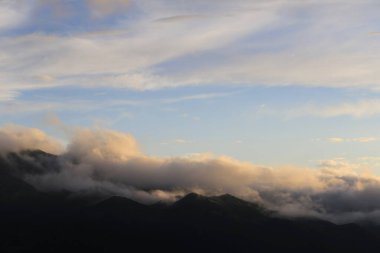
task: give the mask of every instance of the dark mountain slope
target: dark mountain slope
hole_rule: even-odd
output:
[[[22,180],[11,176],[3,172],[0,176],[0,210],[4,210],[17,207],[29,207],[34,206],[35,202],[42,198],[42,194],[36,191],[33,187]]]
[[[30,150],[26,150],[18,153],[12,152],[3,155],[0,154],[0,173],[4,173],[12,175],[21,178],[25,175],[30,174],[28,175],[42,174],[48,172],[58,172],[60,169],[58,156],[50,154],[40,150],[36,150],[32,151]]]
[[[276,214],[256,204],[244,201],[228,194],[209,197],[191,193],[171,205],[167,204],[146,205],[118,196],[94,203],[97,197],[85,195],[72,198],[70,192],[56,193],[42,193],[24,181],[22,176],[26,173],[42,173],[47,170],[52,171],[59,170],[59,162],[57,157],[38,151],[29,151],[21,154],[13,154],[0,158],[0,252],[66,252],[70,251],[101,252],[149,252],[153,251],[176,252],[378,252],[380,248],[379,226],[373,224],[361,226],[355,224],[337,225],[324,220],[305,218],[282,218]]]

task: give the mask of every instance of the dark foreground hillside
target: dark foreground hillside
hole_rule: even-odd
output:
[[[354,224],[338,225],[325,221],[314,219],[292,219],[278,218],[275,214],[256,205],[242,200],[230,195],[207,197],[191,193],[171,205],[159,203],[150,206],[141,204],[129,199],[115,196],[99,202],[92,202],[87,198],[71,199],[68,193],[50,194],[39,192],[17,176],[17,173],[10,173],[9,163],[0,160],[0,252],[70,252],[82,250],[84,252],[253,252],[378,252],[380,248],[380,236],[368,228]],[[15,171],[28,169],[37,173],[39,168],[33,168],[21,161],[14,156],[11,164],[20,164]],[[43,154],[46,162],[54,158]]]

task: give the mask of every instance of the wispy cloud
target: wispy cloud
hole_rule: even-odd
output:
[[[31,3],[25,2],[24,3],[20,5],[20,1],[3,0],[1,1],[0,2],[0,32],[3,30],[8,30],[16,27],[20,25],[28,19],[28,12],[30,11],[31,7]]]
[[[205,17],[205,16],[197,14],[192,14],[194,15],[179,15],[166,17],[157,19],[155,22],[174,22],[189,21],[191,20]]]
[[[0,88],[0,103],[5,101],[9,101],[14,99],[18,96],[18,92],[11,90],[6,89],[4,90]]]
[[[0,87],[0,115],[31,114],[45,111],[49,112],[68,111],[87,112],[100,110],[106,108],[110,109],[124,107],[156,107],[170,104],[187,103],[193,101],[211,100],[214,99],[222,98],[236,94],[238,92],[201,93],[190,95],[162,98],[118,99],[114,99],[101,94],[103,98],[99,99],[86,98],[80,99],[73,99],[69,97],[54,96],[38,97],[38,101],[28,99],[28,101],[15,99],[19,93],[14,91],[7,90],[3,91]],[[121,115],[108,122],[112,125],[127,117],[132,117],[131,113],[124,113]],[[194,116],[192,120],[199,120],[199,117]],[[188,117],[188,115],[181,115],[184,117]]]
[[[367,100],[362,100],[350,102],[346,102],[338,104],[326,105],[305,105],[299,108],[291,109],[288,110],[287,114],[292,117],[305,116],[314,116],[328,118],[332,117],[347,116],[355,118],[364,118],[369,117],[376,116],[380,114],[380,99],[365,99]]]
[[[219,92],[221,93],[208,93],[198,94],[186,96],[179,97],[175,98],[163,99],[160,101],[165,104],[169,104],[182,102],[196,100],[205,100],[224,97],[229,96],[236,93],[237,92],[232,92],[228,93],[224,92],[225,93]]]
[[[327,139],[327,140],[332,143],[344,143],[349,142],[360,143],[364,143],[373,142],[377,140],[375,137],[366,137],[350,138],[332,137],[330,138]]]
[[[171,3],[169,9],[167,2],[163,1],[88,0],[84,2],[94,10],[95,15],[118,15],[118,22],[112,26],[113,32],[107,32],[107,23],[95,28],[91,27],[92,22],[87,22],[86,26],[71,32],[53,33],[48,30],[29,29],[29,33],[10,35],[0,40],[0,69],[3,76],[1,85],[3,89],[18,91],[34,88],[44,88],[53,86],[120,87],[139,90],[154,89],[192,85],[212,84],[281,86],[288,85],[338,87],[356,87],[376,89],[379,79],[376,67],[380,64],[377,53],[380,46],[375,36],[360,36],[372,32],[374,27],[370,21],[375,15],[372,1],[349,1],[344,4],[333,4],[329,1],[309,2],[286,1],[286,3],[275,1],[235,1],[233,6],[227,1],[204,1],[201,9],[198,1],[189,2],[184,5],[179,3]],[[4,27],[10,28],[24,20],[33,26],[33,12],[29,1],[1,1],[0,6]],[[138,15],[132,17],[120,15],[118,11],[131,6]],[[304,20],[301,12],[307,12],[308,20]],[[349,15],[349,13],[363,13],[359,15]],[[167,69],[167,64],[174,67]],[[154,22],[159,20],[167,22]]]
[[[166,141],[159,143],[162,145],[181,145],[190,144],[194,143],[194,141],[185,139],[178,139],[180,138],[168,141]]]
[[[262,24],[267,24],[274,18],[273,14],[258,13],[254,18],[249,11],[233,18],[224,16],[193,24],[189,27],[181,24],[175,25],[152,23],[150,19],[165,14],[149,8],[145,10],[146,17],[133,21],[125,27],[120,23],[116,28],[120,32],[106,35],[91,32],[89,37],[87,32],[77,33],[71,36],[55,34],[33,33],[6,38],[0,41],[2,56],[0,66],[7,80],[2,86],[22,90],[26,87],[31,87],[43,88],[35,76],[48,76],[55,80],[52,85],[61,86],[79,85],[89,87],[107,86],[122,87],[140,90],[164,88],[190,84],[186,77],[181,80],[174,80],[171,76],[171,72],[157,74],[152,68],[158,64],[199,52],[221,48],[253,31],[260,29]],[[159,2],[151,5],[158,9]],[[94,1],[95,6],[104,2]],[[175,4],[171,12],[176,12]],[[246,26],[247,22],[255,25]],[[192,32],[184,32],[190,28]]]

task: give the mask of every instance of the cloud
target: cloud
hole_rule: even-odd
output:
[[[121,12],[125,11],[128,6],[130,1],[128,0],[86,0],[89,7],[93,16],[99,18],[107,16],[112,14],[116,12]]]
[[[241,26],[250,20],[246,14],[243,20],[238,19],[229,24],[215,20],[205,25],[193,27],[193,33],[183,33],[183,27],[169,27],[151,24],[146,24],[147,20],[135,24],[136,33],[131,34],[128,30],[120,28],[119,33],[109,35],[101,33],[85,33],[68,36],[39,33],[30,34],[7,38],[0,41],[0,48],[2,48],[2,66],[0,63],[0,69],[3,69],[3,89],[21,90],[48,88],[59,86],[67,86],[78,85],[88,87],[121,87],[139,90],[158,89],[188,84],[183,80],[178,82],[165,74],[156,74],[150,67],[164,62],[196,52],[214,48],[216,44],[220,47],[229,43],[237,37],[244,36],[246,30],[239,29],[235,30],[236,26]],[[176,37],[175,41],[168,41],[166,37]],[[11,70],[5,66],[12,66]],[[215,29],[213,33],[208,32]],[[197,37],[192,34],[199,34]]]
[[[345,117],[349,117],[357,119],[375,117],[380,114],[380,99],[362,99],[360,100],[352,101],[340,103],[332,104],[306,104],[300,105],[295,108],[278,109],[274,108],[261,111],[261,113],[268,114],[273,114],[280,113],[290,118],[310,116],[324,118]]]
[[[171,16],[157,19],[156,22],[177,22],[186,21],[190,21],[194,19],[202,18],[205,16],[199,15],[177,15],[175,16]]]
[[[94,16],[113,15],[115,22],[87,21],[74,29],[68,21],[61,21],[66,30],[51,30],[33,24],[33,13],[22,14],[19,7],[28,6],[27,1],[3,1],[3,9],[14,5],[17,13],[10,15],[12,19],[19,15],[33,26],[28,32],[12,34],[0,40],[0,64],[2,88],[21,92],[28,89],[40,89],[57,86],[114,87],[142,90],[194,85],[217,85],[222,84],[237,85],[274,86],[296,85],[300,86],[351,87],[377,89],[379,57],[376,57],[379,47],[377,36],[367,36],[375,28],[372,20],[376,15],[373,1],[349,1],[344,4],[333,4],[329,1],[287,2],[273,1],[235,1],[233,5],[228,1],[195,1],[168,3],[162,0],[156,1],[147,0],[132,2],[121,0],[89,0],[85,2]],[[123,13],[130,5],[132,13]],[[154,22],[157,20],[166,20],[166,22]],[[126,15],[115,15],[121,12]]]
[[[63,146],[57,141],[50,137],[39,129],[31,128],[26,128],[18,126],[12,125],[7,125],[0,128],[0,154],[3,154],[7,152],[18,152],[24,150],[42,150],[49,153],[58,154],[63,151]]]
[[[178,102],[197,100],[207,100],[217,98],[225,97],[233,94],[233,92],[228,93],[224,92],[225,93],[219,92],[221,93],[207,93],[201,94],[191,95],[180,97],[167,99],[163,99],[161,102],[165,104],[180,103]]]
[[[182,139],[177,139],[173,141],[177,144],[188,144],[193,142],[188,140]]]
[[[19,92],[7,90],[3,91],[0,87],[0,116],[10,116],[15,115],[19,116],[31,114],[36,114],[42,112],[48,113],[65,111],[66,112],[82,112],[89,113],[98,111],[105,108],[112,109],[110,108],[119,109],[122,107],[155,107],[163,105],[192,102],[190,101],[197,101],[219,99],[234,95],[236,92],[203,93],[199,94],[182,96],[165,96],[165,98],[147,98],[131,99],[127,98],[121,99],[115,99],[109,96],[100,95],[98,99],[83,99],[79,98],[63,97],[59,95],[53,95],[49,94],[45,96],[36,96],[36,99],[29,100],[17,99]],[[112,125],[126,118],[132,119],[134,117],[132,113],[124,112],[120,116],[102,123]],[[199,121],[200,117],[194,116],[191,118],[195,121]],[[189,117],[189,115],[181,115],[184,117]]]
[[[347,141],[346,140],[346,139],[338,137],[332,137],[328,139],[328,141],[334,143],[339,143]]]
[[[75,99],[70,99],[59,97],[39,97],[39,101],[33,101],[13,100],[11,99],[19,93],[13,92],[9,93],[3,94],[0,95],[0,115],[4,116],[30,114],[42,112],[72,111],[79,112],[86,112],[86,113],[98,110],[106,107],[110,108],[114,107],[127,106],[141,106],[154,104],[156,103],[150,103],[150,101],[144,100],[122,100],[108,99],[100,101],[96,101]],[[154,102],[159,103],[159,101],[152,101]]]
[[[9,101],[13,100],[14,98],[18,96],[18,92],[11,90],[2,90],[0,87],[0,102]]]
[[[375,137],[366,137],[350,138],[332,137],[327,139],[329,140],[327,141],[334,143],[354,142],[360,143],[364,143],[373,142],[377,140]]]
[[[81,11],[83,16],[83,14],[87,15],[87,10],[92,18],[105,18],[113,14],[118,13],[123,13],[128,7],[130,1],[126,0],[85,0],[73,1],[51,0],[37,0],[35,6],[36,11],[42,9],[46,12],[52,12],[54,17],[58,20],[61,18],[74,18],[77,13]],[[21,0],[21,7],[27,1]],[[83,9],[83,4],[87,8]]]
[[[190,144],[194,143],[194,141],[183,139],[176,139],[174,140],[166,141],[159,143],[162,145],[183,145]]]
[[[59,20],[61,18],[69,18],[74,11],[71,1],[51,0],[37,0],[35,6],[34,5],[35,10],[43,9],[45,13],[50,12],[54,13],[53,14],[54,18],[58,19],[53,21],[55,21]]]
[[[67,149],[66,155],[72,157],[79,158],[82,160],[123,161],[133,157],[138,157],[141,155],[136,140],[132,136],[125,134],[113,131],[97,129],[76,129],[73,138]]]
[[[191,192],[213,195],[229,193],[249,201],[253,201],[286,215],[297,216],[313,216],[340,222],[344,222],[367,218],[380,222],[380,205],[378,199],[380,192],[380,177],[361,171],[361,164],[351,164],[342,160],[331,160],[322,162],[319,169],[284,166],[273,168],[240,161],[224,156],[215,156],[211,154],[195,154],[186,156],[162,158],[146,155],[141,151],[137,142],[131,135],[104,129],[73,128],[71,141],[67,146],[65,152],[58,157],[60,169],[51,171],[47,168],[43,174],[25,174],[23,178],[42,191],[54,191],[67,190],[77,194],[92,192],[102,193],[108,195],[122,195],[142,202],[151,203],[159,200],[172,201],[178,196]],[[0,133],[2,151],[19,150],[26,148],[39,148],[49,151],[56,150],[59,146],[39,130],[13,126],[3,127]]]
[[[22,24],[27,18],[28,12],[30,8],[30,4],[26,3],[20,6],[18,3],[19,1],[6,0],[2,0],[1,2],[0,0],[0,32],[2,31],[11,29],[16,27]]]

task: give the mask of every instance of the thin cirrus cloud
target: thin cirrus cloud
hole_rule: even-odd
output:
[[[358,143],[364,143],[373,142],[377,140],[375,137],[366,137],[350,138],[332,137],[330,138],[327,139],[327,140],[332,143],[351,143],[349,142]]]
[[[14,100],[18,95],[19,94],[15,91],[10,90],[6,89],[4,90],[0,88],[0,103],[2,102]]]
[[[119,108],[123,106],[136,107],[153,107],[161,105],[174,104],[184,102],[188,102],[200,100],[212,100],[227,97],[237,93],[238,92],[226,92],[204,93],[198,93],[198,94],[164,98],[152,99],[112,99],[103,97],[101,101],[90,99],[70,99],[57,97],[49,98],[42,98],[41,101],[22,101],[15,99],[18,93],[13,91],[1,92],[0,88],[0,103],[3,102],[3,104],[0,108],[0,115],[6,116],[37,113],[43,111],[53,111],[57,112],[62,111],[66,111],[89,112],[99,110],[103,108]]]
[[[22,177],[35,187],[44,192],[67,190],[75,194],[100,193],[125,196],[142,202],[151,203],[159,200],[166,201],[174,201],[177,197],[192,192],[210,195],[229,193],[250,201],[258,202],[268,208],[276,210],[285,215],[296,216],[310,216],[324,218],[338,222],[347,222],[364,219],[371,219],[380,223],[380,207],[379,203],[380,179],[377,175],[360,172],[360,166],[340,160],[331,160],[322,162],[319,169],[302,168],[293,166],[282,166],[278,168],[270,168],[236,160],[229,157],[206,154],[196,154],[187,156],[162,158],[144,154],[140,149],[139,144],[132,135],[105,129],[71,128],[71,139],[66,148],[40,130],[11,125],[0,128],[0,154],[4,155],[8,152],[17,152],[27,149],[39,149],[58,154],[59,170],[46,168],[40,174],[29,174],[25,171]],[[27,156],[28,162],[35,162],[40,167],[39,161],[21,152],[20,156]]]
[[[9,34],[0,40],[0,69],[3,75],[1,88],[21,92],[27,89],[39,89],[54,86],[119,87],[138,90],[157,89],[182,86],[227,84],[233,85],[283,86],[287,85],[336,87],[354,87],[377,89],[379,57],[379,37],[367,34],[375,29],[377,15],[374,11],[374,1],[335,1],[302,2],[286,1],[236,1],[233,5],[228,1],[194,1],[189,3],[160,1],[125,1],[119,0],[107,1],[93,0],[84,2],[97,15],[114,15],[118,19],[112,25],[113,34],[107,31],[110,20],[99,26],[93,27],[91,21],[84,22],[81,28],[60,34],[59,29],[53,33],[40,27],[27,29],[22,33]],[[0,10],[13,9],[4,25],[7,30],[33,24],[34,13],[29,1],[1,1]],[[36,80],[36,76],[49,76],[49,85],[41,85],[42,80]],[[130,15],[130,7],[139,15]],[[40,1],[40,5],[46,4],[50,1]],[[155,22],[158,20],[170,20],[170,22]],[[64,24],[67,20],[57,21]]]
[[[48,75],[56,79],[54,84],[62,86],[77,84],[85,86],[113,86],[131,88],[140,90],[160,88],[177,85],[164,76],[155,75],[150,68],[154,65],[187,54],[222,46],[244,35],[251,30],[259,29],[261,24],[267,22],[268,18],[261,14],[263,18],[250,27],[237,29],[254,18],[247,14],[239,18],[224,17],[212,19],[202,25],[197,23],[190,34],[183,31],[186,25],[177,24],[176,26],[151,23],[149,19],[133,23],[133,28],[119,27],[120,33],[109,37],[105,40],[103,33],[96,34],[78,33],[73,36],[38,34],[34,33],[18,36],[12,36],[0,42],[0,48],[8,48],[3,57],[3,62],[14,67],[6,72],[9,83],[13,82],[12,89],[19,89],[15,83],[22,81],[35,88],[35,80],[29,80],[35,76]],[[177,39],[170,41],[165,38],[173,36]],[[32,66],[26,62],[35,62]],[[209,33],[210,29],[215,32]],[[19,76],[20,72],[24,74]]]
[[[192,144],[195,142],[190,140],[184,139],[173,139],[175,140],[166,141],[159,143],[162,145],[181,145]]]
[[[345,102],[337,104],[325,105],[305,105],[301,107],[292,109],[289,109],[284,113],[291,117],[310,116],[314,116],[324,118],[328,118],[346,116],[354,118],[365,118],[378,116],[380,113],[380,99],[365,99],[352,102]]]

